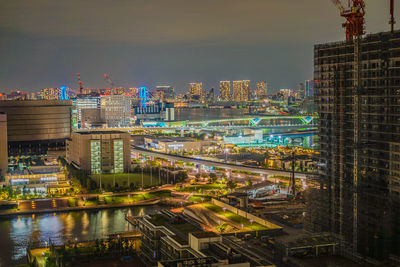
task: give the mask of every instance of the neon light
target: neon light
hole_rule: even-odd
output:
[[[140,87],[139,93],[140,107],[142,108],[146,108],[147,106],[147,102],[149,98],[149,94],[147,88],[145,87]]]
[[[60,86],[59,99],[60,100],[69,100],[69,98],[67,94],[67,88],[66,86],[62,86],[61,88]]]

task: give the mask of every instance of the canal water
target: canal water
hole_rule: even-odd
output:
[[[94,240],[98,238],[105,238],[110,234],[131,230],[132,226],[127,223],[125,219],[126,214],[133,216],[152,214],[163,208],[160,206],[145,206],[143,207],[138,207],[115,209],[109,209],[93,211],[78,211],[62,213],[45,214],[20,216],[6,219],[0,219],[0,267],[8,267],[26,263],[26,248],[31,245],[40,245],[45,246],[50,237],[53,243],[60,244],[76,240],[81,241],[90,240]]]

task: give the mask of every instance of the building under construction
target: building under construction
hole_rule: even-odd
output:
[[[337,234],[341,241],[342,254],[359,261],[378,262],[392,262],[399,265],[400,245],[400,217],[399,213],[400,173],[400,31],[373,34],[341,42],[316,45],[314,49],[314,65],[316,94],[315,98],[320,116],[320,166],[319,175],[321,186],[317,198],[314,194],[309,211],[311,215],[310,228],[315,231],[329,231]]]

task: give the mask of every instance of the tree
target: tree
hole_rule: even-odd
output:
[[[237,183],[231,180],[227,182],[227,188],[232,189],[233,189],[237,187]]]
[[[251,186],[253,183],[251,179],[248,179],[246,182],[246,186]]]
[[[214,173],[210,173],[209,176],[211,182],[214,183],[215,183],[217,179],[217,175]]]

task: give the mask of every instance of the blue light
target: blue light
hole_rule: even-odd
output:
[[[146,108],[147,106],[147,102],[149,98],[149,96],[148,91],[146,87],[140,87],[139,93],[140,107],[142,108]]]
[[[67,92],[67,88],[66,86],[62,86],[61,88],[60,86],[59,100],[69,100],[69,98]]]

